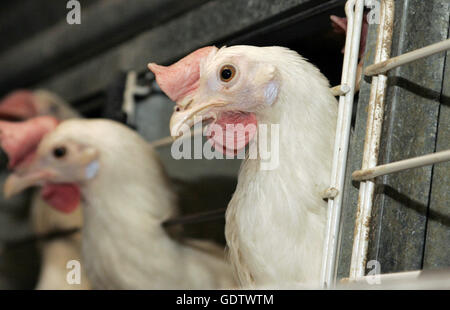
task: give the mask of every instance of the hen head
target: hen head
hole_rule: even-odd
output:
[[[273,49],[249,46],[241,46],[225,47],[220,49],[210,46],[198,50],[185,57],[173,65],[166,67],[151,63],[148,67],[155,74],[157,82],[161,88],[176,104],[170,123],[171,136],[177,137],[183,134],[188,129],[200,121],[212,121],[208,130],[208,134],[215,148],[227,153],[235,153],[246,146],[256,133],[258,111],[274,104],[277,100],[280,87],[280,78],[277,68],[270,60],[277,56]]]
[[[77,134],[71,128],[64,123],[43,137],[35,137],[40,141],[39,145],[32,158],[18,167],[15,168],[14,173],[9,176],[4,185],[4,193],[6,198],[10,197],[21,192],[29,187],[38,186],[43,186],[42,198],[52,206],[61,211],[68,213],[76,209],[80,201],[80,192],[79,185],[95,177],[99,169],[98,158],[98,153],[95,148],[84,143],[73,137]],[[26,123],[17,123],[16,126],[25,126]],[[14,158],[15,154],[14,150],[10,153]],[[19,128],[18,128],[22,133],[27,131]]]

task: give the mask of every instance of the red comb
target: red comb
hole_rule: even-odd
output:
[[[174,64],[167,66],[161,66],[154,63],[149,64],[148,68],[155,74],[156,80],[161,89],[165,92],[168,97],[175,102],[189,94],[198,88],[200,73],[200,62],[205,58],[213,51],[217,50],[217,48],[213,46],[209,46],[199,49],[183,58]]]
[[[347,29],[347,18],[343,17],[339,17],[331,14],[330,19],[332,22],[333,31],[334,31],[337,33],[346,33]]]
[[[25,90],[18,90],[5,97],[4,99],[0,101],[0,118],[13,119],[19,119],[21,120],[30,118],[36,116],[37,112],[34,104],[34,100],[33,93],[29,91]]]
[[[27,121],[18,122],[0,121],[0,146],[8,156],[9,160],[9,168],[15,168],[17,165],[22,163],[36,148],[45,135],[57,127],[59,121],[52,117],[48,116],[39,117],[33,118]]]

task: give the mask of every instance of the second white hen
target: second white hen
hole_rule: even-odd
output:
[[[62,123],[41,142],[36,157],[30,165],[18,171],[7,180],[5,187],[5,194],[10,196],[32,185],[53,183],[64,184],[72,187],[70,194],[75,199],[83,199],[84,224],[82,245],[84,262],[90,281],[95,289],[213,289],[234,287],[231,269],[224,258],[201,249],[172,239],[160,224],[177,213],[176,201],[164,171],[156,154],[149,144],[136,133],[123,125],[108,120],[71,120]]]

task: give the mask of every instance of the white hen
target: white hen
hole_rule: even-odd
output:
[[[279,150],[272,149],[272,154],[279,153],[279,166],[273,170],[263,170],[261,160],[247,158],[243,163],[239,175],[237,189],[228,207],[226,218],[226,236],[232,263],[243,286],[275,285],[279,283],[306,283],[317,284],[319,280],[325,229],[327,205],[320,196],[329,184],[337,114],[337,103],[329,89],[329,83],[319,70],[292,50],[280,47],[233,46],[225,48],[206,47],[187,56],[172,66],[164,67],[153,64],[149,65],[161,87],[177,105],[171,120],[171,134],[178,137],[184,125],[193,126],[195,117],[213,119],[216,126],[223,129],[222,135],[214,135],[211,140],[217,148],[231,154],[236,152],[257,135],[253,130],[231,132],[231,139],[227,139],[228,129],[226,125],[262,125],[279,125],[279,141],[271,141],[271,136],[267,137],[267,145],[275,145]],[[258,142],[265,137],[258,135]],[[236,146],[229,142],[238,142]]]
[[[90,280],[94,288],[101,289],[214,289],[234,286],[231,269],[225,260],[200,249],[173,240],[161,226],[162,222],[173,216],[177,211],[175,198],[158,158],[151,146],[135,132],[118,123],[105,120],[68,120],[60,125],[43,139],[37,151],[37,156],[30,165],[18,171],[7,180],[4,193],[9,196],[35,184],[46,184],[50,183],[65,184],[79,190],[79,194],[83,199],[83,208],[84,220],[82,245],[84,262]],[[76,189],[71,194],[76,197]]]

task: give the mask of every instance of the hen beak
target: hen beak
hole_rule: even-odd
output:
[[[220,101],[212,100],[210,101],[198,104],[192,102],[188,104],[189,108],[181,111],[175,111],[172,115],[170,122],[170,132],[172,137],[176,138],[181,136],[187,132],[192,127],[198,123],[212,118],[215,119],[217,114],[212,109],[224,107],[230,103]]]
[[[35,166],[30,168],[25,171],[18,172],[13,174],[8,177],[4,185],[3,191],[6,199],[10,198],[33,186],[41,185],[47,181],[54,177],[54,173],[51,171],[39,168]]]
[[[57,184],[66,183],[75,183],[94,178],[97,175],[99,167],[97,161],[99,156],[97,151],[91,148],[90,147],[77,156],[76,161],[73,165],[67,164],[63,166],[54,166],[47,163],[46,159],[37,157],[29,164],[22,166],[14,173],[7,178],[3,190],[4,195],[7,199],[31,187],[38,186],[43,186],[49,183]]]

